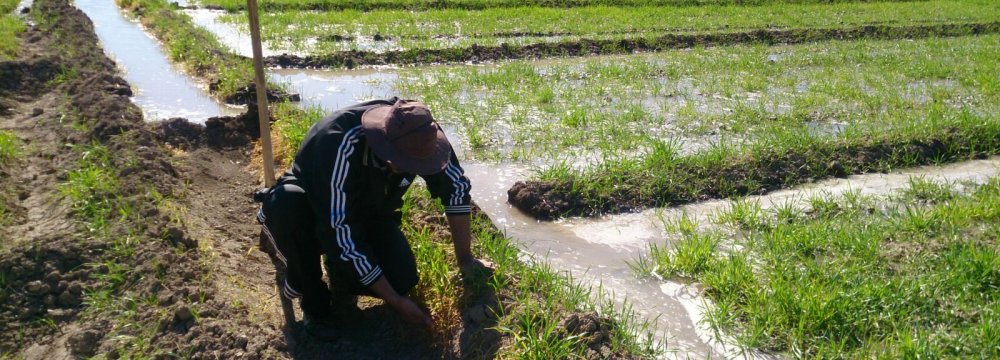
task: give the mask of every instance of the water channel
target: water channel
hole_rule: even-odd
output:
[[[523,165],[465,162],[464,166],[474,185],[472,192],[475,201],[508,236],[516,240],[527,254],[539,261],[547,261],[556,269],[569,272],[577,281],[602,289],[620,305],[625,301],[636,311],[656,325],[658,340],[666,343],[668,358],[709,358],[772,357],[768,354],[745,354],[717,338],[702,321],[704,310],[712,304],[699,295],[697,287],[673,281],[637,275],[628,266],[629,261],[646,254],[649,244],[669,244],[671,237],[664,229],[664,222],[685,215],[707,225],[713,214],[730,206],[732,201],[722,200],[697,203],[691,205],[589,219],[575,218],[552,222],[538,222],[506,204],[506,191],[514,182],[530,176],[530,169]],[[117,61],[127,79],[137,90],[134,99],[150,119],[184,117],[200,122],[208,117],[236,113],[239,109],[219,104],[210,97],[203,86],[169,63],[157,42],[143,31],[140,25],[124,18],[112,0],[77,0],[76,4],[92,19],[106,52]],[[888,174],[868,174],[828,180],[750,198],[761,203],[762,207],[792,204],[805,207],[809,198],[818,195],[836,196],[851,191],[869,195],[884,195],[907,186],[910,178],[916,176],[947,182],[964,181],[983,182],[1000,172],[1000,157],[936,167],[913,168]],[[291,90],[300,92],[304,103],[330,110],[364,100],[392,95],[391,80],[395,75],[390,70],[323,71],[309,70],[269,70],[271,80],[288,84]],[[228,31],[215,26],[212,31]],[[239,38],[230,34],[222,38]]]

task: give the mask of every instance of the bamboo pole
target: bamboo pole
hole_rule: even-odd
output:
[[[272,148],[269,121],[270,119],[263,64],[260,32],[259,23],[257,0],[247,0],[248,13],[251,36],[255,74],[256,94],[258,107],[260,135],[264,168],[264,182],[266,187],[271,187],[275,181]]]
[[[273,186],[275,182],[272,148],[269,121],[270,117],[263,66],[257,0],[247,0],[248,13],[251,36],[255,75],[256,93],[258,108],[261,144],[264,167],[264,182],[267,187]],[[284,332],[286,339],[287,347],[292,348],[296,345],[295,332],[296,317],[292,300],[281,294],[280,289],[277,294],[281,301],[282,313],[285,320]],[[275,254],[269,254],[276,268],[276,279],[277,289],[284,285],[287,274],[287,270],[274,259]]]

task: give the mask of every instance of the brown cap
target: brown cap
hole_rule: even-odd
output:
[[[395,104],[371,108],[362,115],[362,126],[366,136],[368,145],[379,158],[391,162],[402,171],[422,175],[430,175],[442,171],[449,161],[451,154],[451,146],[440,127],[434,120],[427,106],[415,101],[398,100]]]

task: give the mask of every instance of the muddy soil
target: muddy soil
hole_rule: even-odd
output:
[[[214,359],[299,358],[493,358],[508,340],[495,329],[495,315],[501,307],[507,312],[517,312],[518,304],[481,286],[467,287],[459,297],[461,324],[451,324],[444,333],[429,334],[409,328],[379,300],[364,299],[353,321],[344,324],[344,338],[324,344],[301,334],[292,348],[284,339],[271,261],[257,248],[258,231],[251,194],[259,187],[260,175],[248,168],[256,131],[257,114],[215,118],[201,126],[179,118],[152,124],[143,121],[142,112],[128,98],[132,91],[97,44],[91,21],[65,0],[35,0],[31,13],[39,23],[23,34],[19,59],[0,63],[0,102],[3,106],[0,129],[12,131],[26,144],[23,158],[0,168],[0,185],[16,196],[0,198],[15,211],[0,233],[0,353],[28,359],[73,359],[98,355],[111,359],[133,357]],[[100,231],[92,231],[76,217],[71,203],[58,190],[70,171],[87,158],[73,148],[94,143],[106,146],[114,156],[110,167],[121,186],[111,201],[132,213]],[[586,313],[566,313],[560,327],[566,336],[578,336],[588,343],[590,358],[624,357],[610,351],[610,320]],[[444,237],[445,227],[440,215],[429,210],[413,220]],[[129,252],[121,253],[122,243],[132,244]]]
[[[490,61],[512,59],[619,54],[683,49],[699,46],[721,46],[739,44],[797,44],[833,40],[884,39],[910,39],[934,37],[962,36],[1000,32],[1000,22],[986,23],[948,24],[904,26],[874,25],[846,28],[804,29],[765,29],[741,32],[692,34],[669,34],[658,37],[619,39],[585,39],[514,46],[505,43],[497,46],[474,46],[463,48],[435,49],[417,49],[377,52],[367,51],[343,51],[304,57],[296,55],[284,54],[265,58],[266,64],[272,67],[291,68],[330,68],[345,67],[350,68],[366,65],[428,64]]]
[[[17,60],[0,63],[4,74],[0,94],[6,110],[0,119],[0,128],[14,132],[26,144],[24,157],[6,166],[0,179],[6,189],[15,189],[17,204],[24,213],[3,229],[5,236],[0,258],[2,285],[0,312],[0,352],[30,359],[43,358],[69,359],[104,354],[109,358],[130,357],[135,350],[152,355],[187,354],[194,358],[240,358],[269,357],[285,349],[279,334],[254,324],[224,300],[203,280],[208,274],[196,245],[179,224],[148,198],[153,189],[167,197],[180,196],[184,182],[166,149],[143,121],[141,111],[129,101],[129,85],[116,74],[117,69],[98,46],[90,20],[64,0],[35,0],[31,13],[39,23],[21,36],[22,49]],[[69,170],[76,168],[82,155],[73,149],[77,144],[102,143],[114,156],[114,170],[121,187],[115,197],[136,214],[99,232],[89,231],[75,216],[70,203],[59,193],[58,184],[65,181]],[[95,293],[110,289],[112,298],[152,299],[125,313],[96,307]],[[137,244],[127,257],[116,252],[114,240],[128,237]],[[147,347],[136,349],[127,339],[141,336]],[[111,280],[109,267],[126,269]]]

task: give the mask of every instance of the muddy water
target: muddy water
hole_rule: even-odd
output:
[[[122,68],[125,77],[132,86],[135,95],[132,99],[143,111],[146,118],[150,120],[183,117],[196,122],[203,122],[209,117],[223,115],[234,115],[239,112],[239,108],[231,108],[213,101],[207,94],[204,88],[186,76],[168,61],[158,42],[144,32],[137,23],[127,20],[112,0],[76,0],[75,5],[94,21],[96,32],[106,53]]]
[[[250,33],[235,26],[219,21],[219,17],[227,13],[222,10],[196,9],[183,10],[183,12],[192,18],[193,23],[204,28],[213,33],[220,42],[234,53],[247,57],[253,57]],[[274,48],[265,42],[262,45],[262,52],[263,56],[270,56],[279,55],[283,53],[298,54],[290,49]]]
[[[318,106],[324,109],[332,110],[364,101],[396,95],[393,91],[391,85],[397,77],[396,73],[390,70],[367,69],[352,71],[334,71],[287,69],[271,69],[269,75],[271,80],[283,84],[287,84],[290,91],[300,93],[303,103],[308,106]]]

